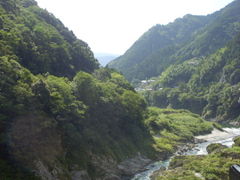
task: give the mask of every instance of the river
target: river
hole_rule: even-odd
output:
[[[224,132],[214,129],[212,133],[207,135],[199,136],[194,137],[198,139],[206,140],[206,142],[201,143],[197,144],[194,148],[184,153],[184,155],[206,155],[207,153],[206,149],[209,144],[216,143],[220,143],[229,147],[231,147],[233,144],[233,138],[240,135],[240,128],[224,128],[223,131]],[[164,161],[158,161],[151,164],[146,167],[146,171],[144,171],[140,173],[135,175],[131,180],[150,180],[150,176],[156,171],[163,167],[166,168],[169,166],[170,161],[173,156],[168,159]]]

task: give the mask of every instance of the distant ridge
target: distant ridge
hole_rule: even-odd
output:
[[[205,56],[215,52],[218,49],[222,47],[240,31],[240,0],[235,0],[223,9],[207,16],[203,16],[187,15],[182,18],[178,18],[172,23],[165,25],[157,25],[153,27],[145,33],[126,51],[124,55],[117,58],[109,63],[109,67],[114,68],[122,72],[128,80],[140,79],[144,79],[160,75],[169,65],[187,60],[196,57]]]
[[[94,53],[94,54],[96,58],[97,60],[98,58],[98,60],[101,65],[101,66],[105,67],[108,63],[118,57],[120,55],[105,53]]]

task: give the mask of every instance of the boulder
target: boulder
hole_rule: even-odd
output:
[[[206,149],[209,154],[214,153],[221,152],[221,150],[225,149],[228,147],[219,143],[214,143],[209,145],[208,145]]]

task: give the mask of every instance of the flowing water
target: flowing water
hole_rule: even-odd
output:
[[[184,153],[184,155],[203,155],[207,154],[207,153],[206,149],[209,144],[216,143],[220,143],[229,147],[231,147],[233,144],[233,138],[240,135],[240,128],[224,128],[224,132],[218,132],[212,133],[213,135],[207,138],[206,137],[204,138],[208,140],[207,141],[202,143],[197,144],[194,148]],[[167,168],[169,165],[170,161],[172,157],[170,157],[170,158],[164,161],[158,161],[147,166],[145,171],[135,175],[131,180],[150,180],[150,177],[153,173],[154,172],[162,168]],[[204,136],[199,137],[200,138]]]

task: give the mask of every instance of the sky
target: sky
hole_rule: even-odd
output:
[[[200,15],[206,15],[214,12],[224,7],[234,0],[36,0],[39,6],[47,10],[52,13],[63,22],[63,24],[73,31],[78,38],[88,43],[88,44],[94,53],[105,53],[121,55],[145,32],[153,26],[157,24],[166,24],[173,21],[177,18],[182,17],[187,14]]]

